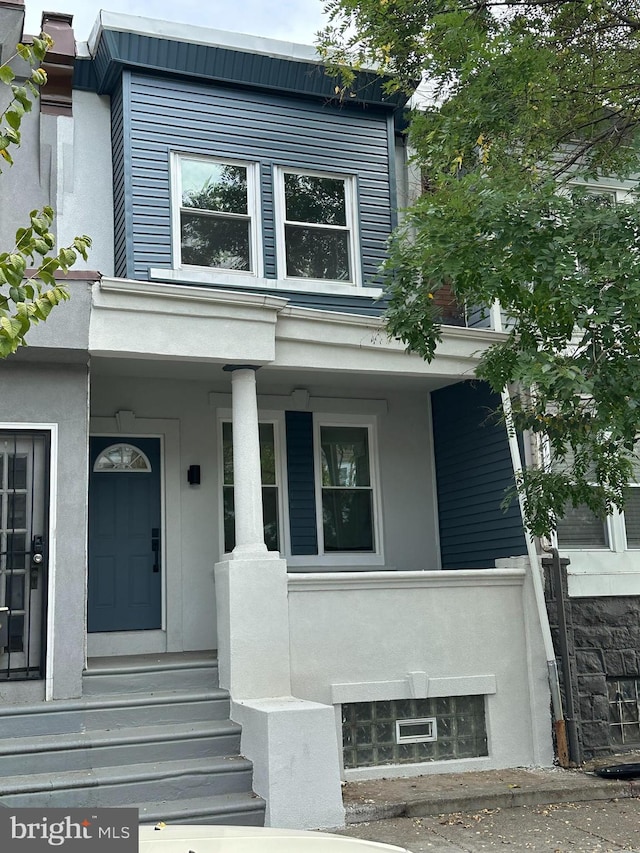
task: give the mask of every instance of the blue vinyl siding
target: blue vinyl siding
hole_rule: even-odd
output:
[[[130,133],[120,144],[130,156],[131,226],[126,228],[124,216],[116,211],[116,242],[126,241],[134,263],[128,275],[147,280],[149,267],[171,267],[170,155],[172,151],[247,160],[260,163],[260,197],[262,209],[262,237],[265,278],[276,278],[273,182],[273,165],[355,175],[358,201],[359,241],[364,284],[380,285],[375,280],[376,272],[385,255],[385,245],[392,226],[389,133],[387,114],[372,107],[368,112],[262,92],[227,88],[195,82],[131,74],[128,104],[130,115]],[[354,310],[358,300],[336,300],[336,310]],[[292,303],[309,304],[305,295],[292,294]],[[324,297],[318,307],[333,307],[333,297]]]
[[[121,88],[114,95],[111,100],[111,125],[114,191],[114,228],[115,234],[114,261],[115,275],[121,277],[127,277],[126,210],[131,206],[125,190],[125,170],[124,153],[126,133],[124,112],[123,108],[124,100]]]
[[[513,474],[505,426],[490,416],[500,404],[499,396],[493,394],[484,382],[464,382],[432,392],[434,446],[437,487],[442,569],[493,568],[495,559],[525,554],[526,546],[518,503],[513,500],[506,512],[500,507],[506,491],[513,485]]]
[[[313,415],[309,412],[286,411],[285,415],[286,425],[289,513],[291,544],[291,554],[296,555],[314,555],[318,553],[317,544],[316,512],[313,445]]]

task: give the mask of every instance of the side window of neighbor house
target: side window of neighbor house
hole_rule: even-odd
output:
[[[575,508],[570,506],[563,518],[558,520],[557,529],[557,535],[559,547],[569,549],[604,549],[609,546],[608,535],[608,528],[606,520],[599,518],[585,505],[581,505]]]
[[[279,268],[281,277],[355,284],[357,280],[355,236],[356,232],[355,189],[353,178],[327,174],[323,175],[281,169],[276,172],[279,216]]]
[[[607,519],[598,517],[584,504],[577,507],[568,506],[562,519],[558,520],[556,533],[559,549],[605,549],[609,547],[609,531]],[[558,470],[563,470],[566,464],[568,471],[572,464],[573,456],[569,450],[565,462],[558,460],[552,464]],[[595,477],[595,471],[589,475]]]
[[[179,207],[174,213],[180,220],[174,221],[180,244],[175,247],[181,264],[185,265],[256,274],[257,264],[257,232],[255,170],[254,164],[218,161],[208,158],[180,156],[175,158],[174,176],[175,192]]]
[[[372,464],[371,427],[336,424],[320,424],[318,428],[319,442],[319,461],[318,470],[320,481],[318,485],[321,553],[375,552],[377,548],[376,537],[376,512]]]
[[[626,491],[625,498],[625,504],[623,513],[627,548],[632,549],[640,549],[640,459],[638,459],[634,466],[634,471],[633,482],[630,483]]]
[[[275,427],[274,423],[267,422],[259,424],[262,494],[265,542],[270,551],[280,551],[279,518],[279,490]],[[222,425],[223,457],[223,502],[224,548],[225,553],[231,552],[235,546],[234,476],[232,443],[233,435],[231,422],[225,421]]]
[[[624,511],[620,512],[615,511],[609,518],[602,519],[597,517],[585,506],[569,509],[563,519],[559,520],[557,527],[557,535],[559,547],[569,549],[602,549],[611,548],[620,552],[625,546],[629,549],[640,549],[640,462],[635,465],[634,478],[626,490]]]

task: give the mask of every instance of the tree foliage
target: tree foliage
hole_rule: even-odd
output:
[[[69,298],[68,290],[63,282],[56,281],[55,272],[67,272],[80,255],[86,260],[91,241],[86,235],[74,238],[72,246],[56,249],[55,237],[51,230],[55,212],[48,206],[40,210],[30,211],[29,224],[16,230],[14,246],[7,251],[0,252],[0,358],[6,357],[26,342],[26,336],[32,324],[45,320],[56,305]],[[12,150],[21,144],[21,126],[24,115],[31,110],[33,99],[37,96],[39,87],[46,84],[47,76],[41,65],[53,40],[44,32],[40,38],[35,38],[32,45],[18,44],[15,54],[30,65],[30,75],[24,83],[19,82],[11,66],[13,58],[0,66],[0,81],[10,89],[8,104],[0,115],[0,155],[8,166],[13,164]]]
[[[466,0],[330,0],[330,24],[319,41],[332,64],[354,66],[373,63],[395,76],[391,85],[413,90],[416,80],[424,80],[423,106],[411,114],[409,137],[425,179],[425,190],[407,212],[401,227],[392,237],[385,273],[390,296],[389,331],[430,361],[442,336],[434,296],[444,286],[451,287],[459,302],[471,307],[501,304],[507,333],[482,356],[476,373],[496,390],[511,389],[516,427],[542,436],[551,453],[540,464],[525,471],[522,483],[528,527],[536,534],[548,534],[570,506],[586,504],[599,515],[624,505],[625,486],[638,470],[637,442],[640,436],[640,204],[636,193],[640,134],[640,3],[636,0],[539,0],[535,2],[473,2]],[[620,204],[605,189],[613,184],[627,188]],[[356,78],[343,70],[346,89]]]

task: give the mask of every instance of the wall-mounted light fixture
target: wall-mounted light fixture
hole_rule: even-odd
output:
[[[201,472],[200,465],[190,465],[187,472],[187,478],[189,485],[200,485],[201,481]]]

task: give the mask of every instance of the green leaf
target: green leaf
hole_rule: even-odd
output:
[[[31,80],[33,84],[39,87],[44,86],[47,82],[47,75],[45,70],[41,68],[37,68],[32,71],[31,76]]]
[[[29,46],[20,43],[16,46],[16,50],[19,56],[24,60],[28,62],[32,61],[31,60],[32,52]]]
[[[27,90],[24,86],[13,86],[12,90],[14,98],[24,109],[26,113],[32,109],[32,103]]]
[[[15,339],[22,329],[21,324],[17,320],[4,317],[0,317],[0,326],[6,335],[11,339]]]
[[[5,64],[0,66],[0,81],[5,84],[10,85],[15,78],[15,74],[9,66]]]
[[[5,117],[9,125],[15,130],[19,129],[25,110],[19,103],[16,103],[13,108],[9,110],[5,113]]]
[[[58,254],[58,257],[61,265],[64,270],[71,266],[76,262],[77,258],[77,254],[73,249],[69,248],[61,248]]]

